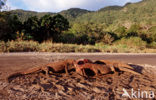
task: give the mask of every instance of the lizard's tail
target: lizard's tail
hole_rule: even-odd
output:
[[[128,68],[123,68],[125,67],[119,69],[125,72],[129,72],[135,75],[142,75],[142,73],[137,72]]]
[[[15,78],[23,75],[21,72],[17,72],[17,73],[12,74],[7,77],[7,80],[9,83]]]
[[[20,72],[14,73],[10,75],[7,77],[7,81],[10,82],[17,77],[29,74],[32,74],[36,72],[41,72],[39,71],[45,70],[41,67],[34,67],[36,68],[31,68],[27,70]]]

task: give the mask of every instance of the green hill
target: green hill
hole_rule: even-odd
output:
[[[34,16],[38,16],[39,18],[45,15],[45,14],[49,14],[53,16],[54,14],[55,16],[55,13],[45,12],[40,12],[40,13],[33,11],[29,11],[18,9],[19,10],[14,10],[10,11],[11,15],[17,15],[22,22],[26,20],[30,17]]]
[[[73,8],[59,12],[59,14],[61,14],[65,17],[70,21],[79,22],[89,22],[100,23],[104,23],[108,25],[113,25],[117,26],[119,25],[123,25],[127,27],[132,24],[134,23],[145,24],[155,24],[156,22],[156,6],[155,8],[156,3],[155,0],[143,0],[143,1],[136,3],[128,3],[124,6],[123,7],[117,6],[110,6],[102,8],[100,10],[92,12],[84,9],[77,8]],[[21,20],[25,20],[29,17],[32,16],[36,16],[40,17],[46,14],[54,15],[57,13],[44,12],[40,13],[38,12],[19,10],[12,10],[14,11],[9,11],[13,14],[11,15],[17,14]]]
[[[102,8],[99,10],[97,11],[107,11],[110,10],[108,11],[115,10],[119,10],[123,8],[120,6],[109,6],[107,7]]]
[[[72,32],[79,33],[80,31],[85,29],[84,27],[80,27],[84,24],[86,24],[85,26],[87,30],[87,26],[94,27],[95,29],[93,30],[97,30],[96,25],[91,25],[93,24],[88,25],[85,23],[93,23],[98,25],[98,27],[103,27],[104,29],[104,31],[111,32],[112,32],[118,35],[119,36],[123,34],[127,35],[126,34],[134,32],[135,33],[136,32],[139,34],[144,34],[148,35],[148,37],[152,36],[156,36],[156,30],[154,29],[156,26],[156,4],[155,0],[142,0],[141,2],[133,3],[128,3],[123,6],[110,6],[99,9],[101,10],[95,11],[90,11],[83,9],[77,8],[73,8],[59,12],[59,14],[63,15],[64,17],[68,19],[72,26],[71,27]],[[50,14],[52,16],[58,13],[42,12],[38,12],[19,10],[13,10],[15,11],[10,11],[12,15],[18,15],[20,19],[20,20],[24,21],[31,16],[38,16],[39,18],[46,14]],[[74,27],[74,24],[78,24],[76,25]],[[87,33],[87,32],[83,32],[84,33],[88,34]],[[156,38],[154,38],[152,39],[156,40]],[[88,32],[88,33],[90,33],[92,32]],[[103,26],[100,25],[105,25]]]
[[[77,22],[85,22],[85,21],[89,22],[104,23],[108,25],[112,24],[116,26],[121,25],[123,25],[127,27],[132,24],[135,23],[147,25],[148,24],[156,24],[156,5],[155,7],[156,3],[155,0],[143,0],[143,1],[136,3],[128,3],[124,6],[123,7],[117,6],[112,6],[103,8],[98,11],[86,14],[85,14],[81,16],[76,19]]]
[[[61,14],[65,17],[69,19],[71,18],[74,19],[78,17],[83,15],[84,14],[92,12],[84,9],[76,8],[70,8],[70,9],[59,12],[59,14]]]
[[[18,10],[14,10],[10,11],[11,15],[17,15],[21,21],[25,21],[26,20],[30,17],[34,16],[38,16],[39,18],[47,14],[50,14],[52,16],[57,14],[57,13],[45,12],[41,12],[27,11],[19,9]],[[70,8],[72,9],[65,10],[58,13],[62,15],[65,17],[69,19],[67,20],[73,20],[78,17],[84,14],[91,12],[92,11],[84,10],[86,9],[74,8]]]

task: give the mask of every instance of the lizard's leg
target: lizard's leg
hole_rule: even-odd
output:
[[[65,72],[67,76],[69,75],[68,70],[68,65],[65,65]]]
[[[101,71],[99,70],[99,66],[98,66],[95,65],[91,67],[91,69],[94,73],[95,74],[94,77],[100,76],[99,75],[99,71],[101,74]]]
[[[85,76],[85,72],[84,68],[80,68],[79,73],[83,76]]]
[[[115,73],[116,72],[115,69],[114,65],[110,64],[110,66],[109,66],[112,72]]]
[[[87,77],[87,75],[85,71],[85,69],[81,69],[83,76]]]
[[[44,66],[43,68],[42,66],[42,70],[46,72],[45,73],[46,77],[49,77],[49,67],[48,66]]]

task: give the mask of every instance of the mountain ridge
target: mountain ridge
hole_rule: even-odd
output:
[[[20,20],[24,21],[28,19],[29,17],[34,16],[38,16],[39,18],[45,15],[45,14],[49,14],[52,16],[57,15],[55,14],[59,14],[63,15],[66,18],[72,23],[76,23],[74,22],[81,23],[87,22],[100,23],[104,23],[107,25],[114,25],[115,23],[115,26],[121,25],[129,23],[131,24],[134,23],[140,23],[144,21],[144,24],[149,24],[149,23],[151,20],[155,22],[153,23],[156,23],[156,19],[155,21],[154,18],[156,10],[156,6],[155,8],[156,2],[153,0],[142,0],[142,1],[134,3],[127,3],[123,6],[108,6],[100,9],[96,11],[90,11],[85,9],[77,8],[72,8],[65,10],[62,11],[57,13],[47,12],[39,12],[20,10],[14,10],[10,11],[12,15],[18,15],[20,19]],[[143,12],[145,13],[142,13]]]

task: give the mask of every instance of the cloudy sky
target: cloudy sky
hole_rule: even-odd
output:
[[[137,2],[142,0],[8,0],[7,3],[11,8],[12,9],[20,9],[36,11],[41,12],[57,12],[71,8],[79,8],[91,10],[97,10],[106,6],[115,5],[123,5],[128,2]]]

